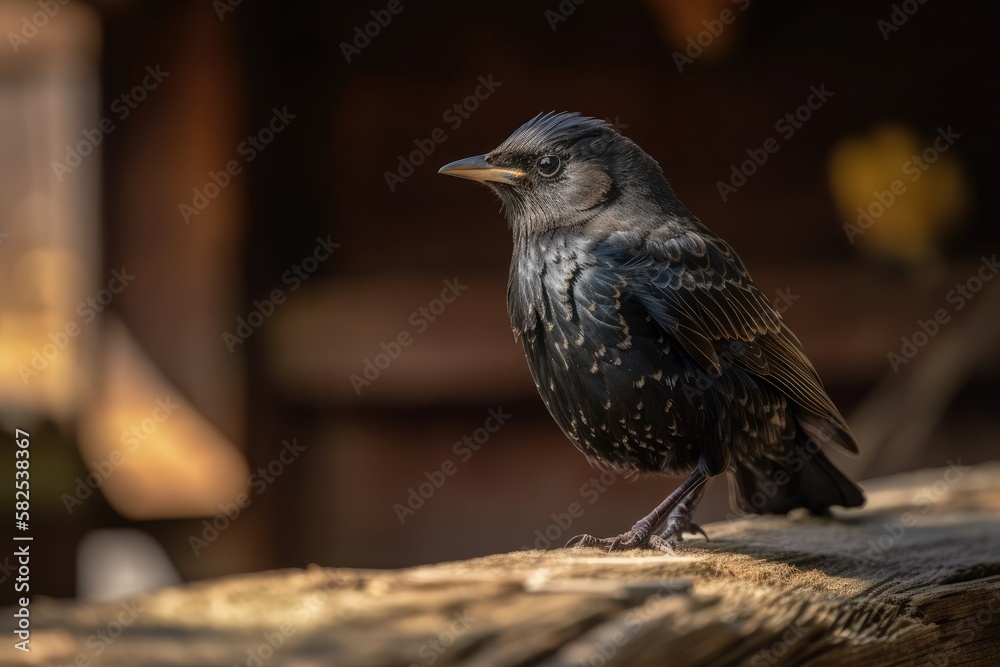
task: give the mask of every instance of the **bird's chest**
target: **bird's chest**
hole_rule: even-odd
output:
[[[672,349],[669,341],[646,314],[628,299],[628,278],[577,253],[561,252],[513,266],[509,302],[513,326],[521,339],[533,378],[549,411],[568,437],[586,454],[609,462],[646,469],[673,468],[672,453],[681,434],[673,411],[672,389],[677,373],[671,367]]]
[[[602,360],[612,360],[618,356],[611,350],[625,350],[630,346],[632,333],[625,298],[627,282],[623,277],[597,264],[594,258],[583,250],[564,244],[554,244],[527,251],[512,267],[508,303],[513,329],[523,342],[532,370],[543,364],[562,371],[566,381],[583,367],[589,368]],[[557,384],[551,376],[545,384],[546,391],[555,391],[547,385]]]
[[[571,384],[589,376],[631,375],[634,380],[652,360],[669,351],[669,345],[650,317],[629,298],[629,278],[622,272],[601,264],[585,251],[571,246],[545,247],[527,254],[512,266],[508,303],[514,332],[521,338],[533,371],[549,370],[541,389],[547,392],[557,391],[559,384]],[[651,341],[662,345],[659,349]]]

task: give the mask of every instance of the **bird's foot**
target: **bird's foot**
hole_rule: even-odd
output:
[[[693,511],[705,490],[704,484],[707,478],[700,470],[696,470],[687,480],[647,516],[640,520],[628,531],[614,538],[598,538],[586,534],[575,537],[566,544],[566,548],[578,547],[598,547],[610,552],[623,551],[635,549],[654,549],[670,554],[674,554],[674,549],[682,540],[682,533],[699,533],[708,539],[707,535],[701,527],[692,522]],[[658,526],[662,526],[657,532],[653,530]]]
[[[706,486],[700,486],[690,494],[682,499],[669,513],[657,533],[660,538],[672,547],[679,545],[683,540],[683,534],[701,534],[705,539],[709,540],[707,533],[698,525],[693,522],[693,512],[705,490]]]
[[[639,529],[634,528],[616,537],[598,538],[588,534],[579,535],[573,538],[567,543],[565,548],[582,547],[597,547],[609,552],[618,552],[637,549],[654,549],[670,554],[674,554],[673,545],[658,535],[652,534],[649,530]]]
[[[683,534],[686,533],[694,535],[699,534],[703,536],[707,541],[710,539],[706,532],[698,525],[692,522],[688,513],[680,512],[682,513],[675,513],[669,516],[657,536],[664,541],[672,546],[676,546],[683,541]]]

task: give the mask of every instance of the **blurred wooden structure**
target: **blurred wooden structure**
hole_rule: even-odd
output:
[[[57,405],[38,411],[40,501],[32,510],[38,537],[51,546],[32,564],[40,592],[67,597],[80,589],[67,559],[91,529],[138,528],[155,537],[185,580],[305,564],[394,567],[477,556],[534,544],[537,525],[577,500],[595,472],[567,443],[538,398],[506,318],[503,289],[512,243],[491,195],[436,175],[437,164],[487,150],[540,110],[571,109],[609,119],[659,161],[683,202],[738,250],[762,288],[780,303],[845,415],[890,368],[886,359],[1000,241],[998,198],[979,196],[961,235],[949,241],[947,270],[922,282],[861,259],[843,231],[825,176],[827,157],[840,139],[889,118],[926,138],[946,124],[962,135],[953,151],[984,194],[998,178],[995,86],[987,85],[1000,43],[993,36],[1000,5],[965,8],[929,2],[889,41],[876,28],[890,8],[784,2],[657,0],[577,5],[556,27],[538,2],[412,4],[349,62],[340,48],[380,10],[369,2],[141,2],[134,0],[43,2],[59,11],[24,48],[0,56],[0,118],[9,121],[0,200],[0,352],[0,414],[7,429],[26,426],[19,406],[34,392],[59,397],[76,392],[93,401],[63,420]],[[127,465],[71,516],[60,500],[108,456],[83,441],[120,449],[121,435],[154,411],[151,395],[184,405],[156,434],[158,452],[189,468],[190,476],[149,464],[158,487],[192,502],[197,480],[244,480],[279,456],[283,440],[297,437],[307,450],[209,549],[195,553],[188,540],[239,493],[225,483],[206,486],[224,501],[152,508],[111,488],[129,480]],[[69,384],[51,368],[27,390],[15,369],[73,316],[36,307],[47,282],[59,278],[73,289],[70,309],[123,266],[139,277],[77,345],[95,377]],[[950,456],[980,461],[993,455],[1000,356],[995,346],[948,409],[931,447],[891,458],[884,471],[941,465]],[[87,31],[94,64],[76,58],[88,86],[50,94],[19,72],[75,27],[74,11],[95,19]],[[403,526],[392,508],[454,455],[453,444],[482,426],[488,410],[499,407],[514,417]],[[835,94],[734,196],[723,201],[716,184],[775,132],[775,121],[802,105],[814,84]],[[359,396],[349,380],[388,342],[415,329],[409,318],[455,277],[469,289]],[[617,483],[579,522],[580,531],[609,532],[648,509],[674,482],[655,478],[635,484]],[[116,122],[95,157],[42,198],[31,181],[105,116]],[[82,275],[58,254],[26,266],[20,250],[52,241],[37,215],[74,211],[81,224],[55,232],[88,260]],[[694,64],[679,71],[674,56],[724,10],[738,5],[739,17]],[[221,475],[190,453],[218,449],[183,428],[188,418],[205,422],[231,443],[229,459],[242,458]],[[289,298],[246,342],[230,350],[223,336],[277,288]],[[342,246],[294,293],[283,276],[311,252],[318,236]],[[389,190],[385,175],[439,127],[448,135],[404,182]],[[144,79],[148,66],[170,73],[162,84],[124,118],[112,106]],[[276,107],[296,118],[250,162],[239,146],[268,125]],[[243,168],[193,219],[181,214],[233,159]],[[0,5],[3,34],[20,31],[42,8],[35,0]],[[482,76],[501,84],[457,125],[443,115],[474,93]],[[715,484],[699,509],[699,522],[724,517],[728,508],[724,484]],[[119,380],[147,363],[161,380],[146,396]],[[59,126],[39,154],[21,154],[21,140]],[[40,323],[22,345],[14,305]],[[41,94],[58,116],[18,102]],[[68,198],[86,184],[87,200]]]
[[[129,602],[85,605],[39,600],[32,605],[32,654],[21,654],[7,642],[0,647],[0,661],[8,665],[67,664],[93,658],[97,646],[104,667],[135,665],[255,664],[308,666],[503,665],[834,665],[845,664],[996,665],[1000,654],[1000,463],[966,467],[957,465],[864,483],[870,501],[866,509],[840,513],[836,519],[769,517],[706,525],[711,542],[696,538],[672,556],[649,552],[609,555],[597,550],[526,551],[398,571],[311,568],[268,572],[166,589]]]

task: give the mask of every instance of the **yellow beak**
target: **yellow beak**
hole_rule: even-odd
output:
[[[480,155],[452,162],[440,168],[438,173],[473,180],[479,182],[494,182],[508,184],[512,184],[525,175],[523,171],[517,169],[496,167],[487,162],[484,155]]]

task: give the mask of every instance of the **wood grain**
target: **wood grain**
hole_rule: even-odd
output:
[[[32,604],[32,653],[14,651],[10,638],[0,646],[1,664],[159,665],[483,665],[599,666],[608,665],[1000,665],[1000,463],[966,467],[957,462],[948,467],[866,482],[869,506],[826,519],[806,516],[738,518],[705,526],[711,541],[693,537],[672,556],[649,552],[607,554],[597,550],[525,551],[396,571],[320,568],[275,571],[192,584],[154,592],[129,603],[88,604],[40,599]],[[10,610],[3,612],[5,636],[11,637]],[[120,635],[107,643],[100,633]]]

